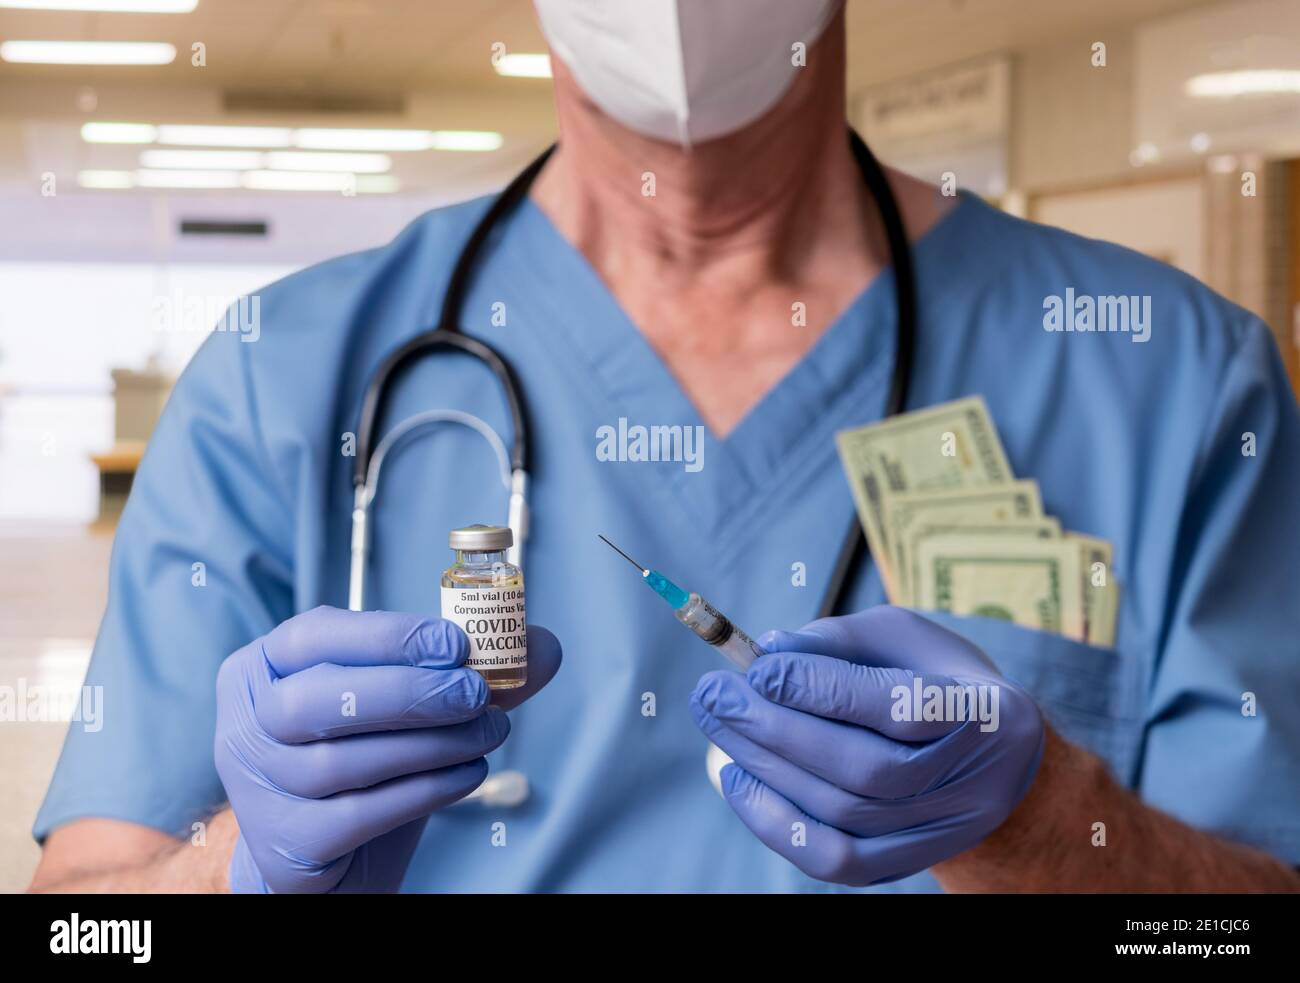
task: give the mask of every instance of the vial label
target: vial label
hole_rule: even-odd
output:
[[[464,630],[470,641],[470,653],[463,665],[480,671],[519,668],[527,665],[525,606],[524,590],[519,587],[476,587],[452,588],[443,586],[441,590],[441,612],[443,619],[454,622]]]

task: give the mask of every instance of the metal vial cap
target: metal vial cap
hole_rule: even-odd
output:
[[[463,528],[452,530],[449,535],[449,544],[452,549],[467,552],[493,552],[507,549],[513,545],[513,532],[507,527],[475,524]]]

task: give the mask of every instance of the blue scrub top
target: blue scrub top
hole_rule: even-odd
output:
[[[1300,864],[1300,522],[1300,417],[1266,326],[1184,274],[1127,250],[1011,218],[966,197],[915,246],[921,317],[910,407],[983,394],[1017,474],[1040,482],[1045,508],[1068,528],[1111,540],[1122,597],[1117,646],[1110,650],[992,620],[935,616],[968,636],[1034,694],[1059,732],[1096,753],[1149,803],[1192,824]],[[403,885],[410,891],[826,891],[753,838],[705,777],[706,741],[689,717],[687,699],[701,672],[723,666],[595,536],[600,532],[717,604],[755,636],[769,627],[795,628],[813,618],[854,508],[832,444],[834,431],[880,418],[893,362],[896,313],[892,276],[878,277],[724,441],[705,434],[703,464],[598,460],[600,427],[702,424],[690,401],[594,272],[530,201],[501,229],[468,294],[462,329],[495,345],[516,368],[532,419],[533,524],[526,562],[528,619],[553,629],[565,648],[564,668],[545,691],[514,713],[513,735],[489,762],[527,774],[534,793],[521,809],[462,804],[433,816]],[[105,688],[102,731],[71,730],[34,832],[38,838],[76,817],[113,817],[177,833],[225,800],[212,759],[215,673],[225,656],[293,614],[320,604],[347,606],[352,457],[346,456],[365,384],[388,352],[434,323],[450,269],[485,199],[425,214],[388,246],[311,267],[261,291],[261,336],[214,333],[182,376],[150,444],[113,547],[110,596],[87,681]],[[368,607],[439,613],[438,575],[451,562],[447,531],[474,522],[504,522],[506,498],[489,445],[465,428],[443,425],[389,461],[376,507]],[[461,355],[423,359],[395,388],[387,424],[432,407],[463,407],[510,435],[500,392],[485,368]],[[1088,294],[1150,296],[1151,336],[1045,331],[1045,297]],[[857,583],[854,609],[884,601],[874,568]],[[883,890],[935,890],[925,872]]]

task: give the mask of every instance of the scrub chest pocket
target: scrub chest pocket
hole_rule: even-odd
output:
[[[1132,784],[1142,736],[1139,662],[1112,649],[1101,648],[1065,637],[990,618],[954,615],[932,611],[918,611],[922,616],[957,633],[981,648],[1000,671],[1033,695],[1051,726],[1070,742],[1083,746],[1105,760],[1121,783]]]

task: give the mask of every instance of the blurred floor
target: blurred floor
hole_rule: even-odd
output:
[[[105,605],[112,531],[76,525],[35,523],[0,523],[0,686],[17,692],[21,680],[27,688],[38,685],[61,696],[72,696],[81,685],[98,623]],[[27,886],[40,851],[30,837],[30,827],[45,791],[68,725],[67,720],[31,722],[6,717],[0,721],[0,842],[0,892],[22,891]]]

